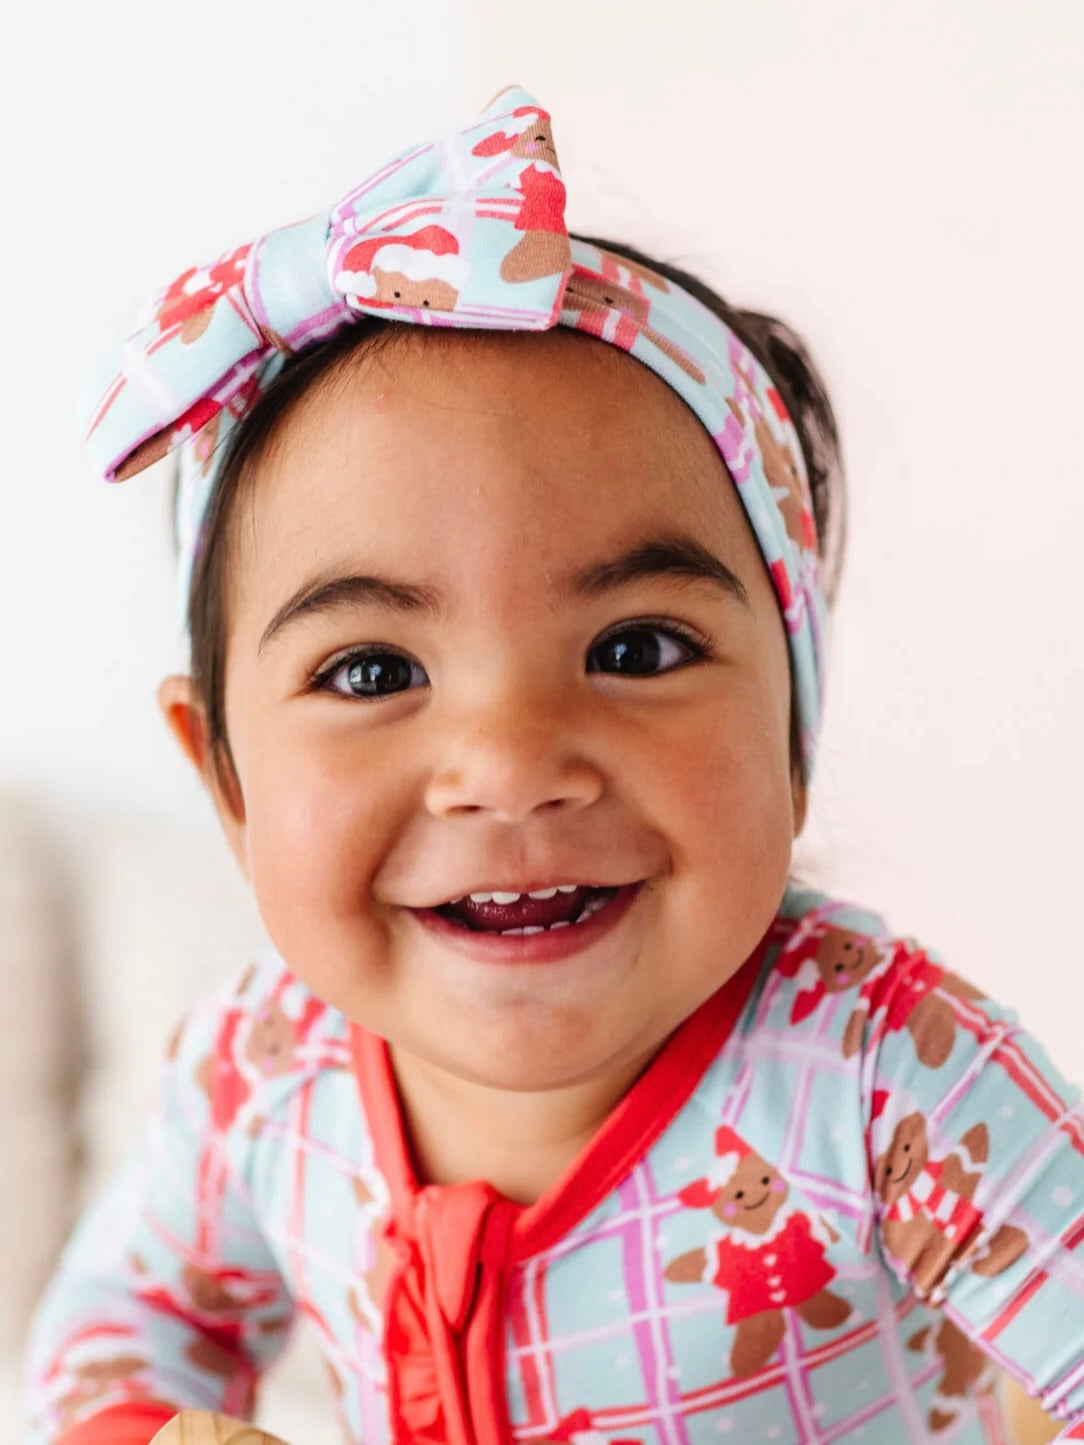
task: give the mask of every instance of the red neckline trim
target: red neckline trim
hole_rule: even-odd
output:
[[[767,936],[737,972],[674,1031],[647,1069],[568,1168],[534,1204],[524,1207],[505,1200],[504,1208],[515,1211],[509,1261],[520,1261],[547,1250],[596,1208],[656,1142],[684,1106],[737,1023],[758,978],[767,942]],[[404,1116],[386,1040],[351,1020],[351,1045],[360,1093],[378,1165],[388,1182],[395,1217],[408,1220],[421,1187],[409,1151]]]

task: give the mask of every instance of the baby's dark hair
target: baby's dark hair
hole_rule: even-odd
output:
[[[346,371],[356,353],[376,349],[404,331],[402,324],[369,318],[343,330],[329,342],[290,359],[231,434],[204,525],[202,541],[193,574],[188,605],[192,680],[206,711],[209,758],[220,778],[224,762],[235,773],[225,720],[225,662],[227,631],[227,583],[231,520],[239,497],[287,417],[317,382],[328,383]],[[795,426],[810,479],[815,524],[827,598],[833,603],[842,566],[846,534],[846,496],[837,422],[825,386],[801,338],[782,321],[766,313],[735,308],[697,277],[621,243],[592,237],[578,237],[659,274],[686,290],[726,323],[758,358],[778,389]],[[796,711],[792,701],[790,739],[792,766],[801,754]]]

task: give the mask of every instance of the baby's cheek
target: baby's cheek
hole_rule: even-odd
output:
[[[256,869],[258,889],[269,907],[286,904],[316,910],[318,915],[336,914],[356,903],[372,863],[371,827],[368,831],[352,790],[320,769],[302,763],[290,769],[267,768],[261,776],[250,816],[250,849]]]

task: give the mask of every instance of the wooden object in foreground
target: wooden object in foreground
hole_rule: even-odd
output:
[[[153,1438],[151,1445],[287,1445],[281,1439],[241,1420],[218,1413],[191,1409],[183,1411],[159,1431]]]
[[[185,1410],[162,1428],[155,1436],[150,1445],[287,1445],[280,1438],[233,1417],[199,1410]],[[1060,1427],[1040,1410],[1038,1406],[1013,1380],[1005,1379],[1006,1404],[1014,1440],[1020,1445],[1040,1445],[1053,1439]]]
[[[1043,1412],[1035,1400],[1028,1396],[1021,1386],[1006,1375],[1004,1379],[1004,1401],[1013,1439],[1017,1445],[1043,1445],[1047,1442],[1052,1441],[1062,1427]]]

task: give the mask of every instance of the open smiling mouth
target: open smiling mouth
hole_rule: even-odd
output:
[[[433,911],[449,922],[469,932],[496,934],[500,936],[526,936],[580,926],[605,910],[623,889],[562,883],[522,894],[502,891],[473,893],[438,907]]]
[[[419,922],[456,952],[481,961],[518,964],[557,962],[581,954],[617,927],[643,888],[643,880],[631,884],[602,886],[577,883],[550,884],[523,892],[495,890],[471,893],[439,905],[413,910]]]

